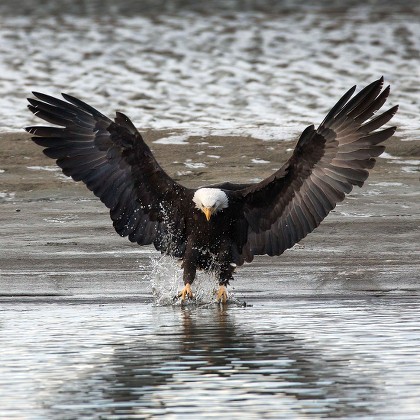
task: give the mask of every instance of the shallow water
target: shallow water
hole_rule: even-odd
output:
[[[169,418],[287,418],[320,417],[415,418],[418,413],[420,398],[420,360],[418,350],[420,339],[420,305],[417,300],[372,298],[358,299],[302,299],[256,302],[252,307],[161,307],[139,302],[113,304],[56,302],[50,304],[18,301],[0,306],[0,418],[60,418],[64,419],[99,418],[148,418],[165,415]]]

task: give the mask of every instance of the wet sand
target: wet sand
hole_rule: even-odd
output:
[[[0,227],[1,246],[0,259],[0,302],[9,303],[25,300],[50,301],[63,300],[149,302],[153,301],[150,286],[150,258],[159,254],[151,247],[140,247],[117,235],[114,231],[106,208],[83,185],[74,182],[55,170],[54,162],[43,155],[40,148],[32,143],[25,133],[1,133],[0,138]],[[327,218],[317,230],[279,258],[259,257],[251,264],[238,269],[232,287],[237,298],[252,303],[289,296],[326,297],[347,297],[368,295],[418,297],[420,290],[420,204],[419,173],[420,146],[418,142],[401,141],[395,137],[387,143],[387,152],[393,159],[380,158],[364,187],[355,189]],[[228,179],[232,181],[255,180],[266,176],[279,167],[291,153],[294,143],[265,141],[247,137],[190,137],[187,144],[175,145],[152,143],[168,134],[165,130],[144,133],[158,160],[170,175],[186,185],[197,186]]]

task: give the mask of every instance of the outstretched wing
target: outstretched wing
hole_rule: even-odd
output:
[[[143,245],[154,243],[157,249],[178,256],[182,256],[184,243],[183,232],[184,219],[179,204],[183,198],[192,196],[192,192],[171,179],[159,165],[138,131],[126,116],[117,112],[115,120],[111,120],[87,104],[69,95],[63,94],[65,101],[43,94],[34,92],[36,99],[29,99],[29,109],[37,116],[58,127],[44,126],[27,127],[27,131],[34,134],[33,141],[39,145],[45,147],[44,152],[48,157],[55,159],[58,166],[62,168],[63,173],[77,181],[82,181],[110,210],[110,214],[115,230],[122,236],[128,236],[129,240]]]
[[[318,128],[311,126],[304,130],[291,157],[285,165],[267,179],[239,191],[244,199],[244,211],[247,229],[246,242],[242,248],[242,258],[250,262],[254,255],[279,255],[299,241],[316,228],[327,215],[352,189],[354,185],[362,186],[368,175],[368,170],[374,166],[376,157],[384,151],[384,146],[379,145],[394,134],[396,127],[376,131],[391,119],[398,109],[397,105],[378,116],[372,118],[385,102],[389,94],[389,86],[381,92],[383,84],[383,77],[366,87],[351,99],[356,87],[351,88],[331,110]]]

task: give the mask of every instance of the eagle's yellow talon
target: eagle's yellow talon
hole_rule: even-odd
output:
[[[217,295],[217,302],[220,303],[225,304],[227,301],[228,296],[227,289],[224,285],[220,285],[216,295]]]
[[[191,289],[191,285],[188,283],[187,283],[178,295],[178,297],[181,297],[181,300],[184,301],[188,298],[192,299],[193,298],[193,294]]]

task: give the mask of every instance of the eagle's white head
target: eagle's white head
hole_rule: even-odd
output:
[[[195,204],[197,209],[201,210],[205,215],[208,222],[212,215],[223,209],[228,207],[228,197],[225,192],[217,188],[200,188],[194,192],[193,201]]]

